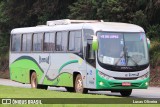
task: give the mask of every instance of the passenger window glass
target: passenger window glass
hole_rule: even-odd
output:
[[[12,35],[12,46],[11,50],[17,52],[21,51],[21,34],[14,34],[16,35]]]
[[[62,33],[61,32],[57,32],[56,39],[56,51],[62,51]]]
[[[66,51],[67,49],[67,44],[68,40],[66,39],[68,39],[67,35],[68,37],[68,32],[62,32],[62,51]]]
[[[23,36],[22,45],[22,51],[26,51],[26,46],[27,38],[26,40],[27,36],[28,35],[24,34],[23,34],[22,38]]]
[[[37,33],[39,34],[34,34],[33,37],[33,51],[42,51],[42,47],[43,39],[43,33]]]
[[[80,52],[81,48],[81,31],[71,31],[69,37],[69,51],[73,51]]]
[[[66,51],[67,49],[67,34],[69,33],[65,32],[57,32],[56,39],[56,51]]]
[[[22,47],[22,51],[27,51],[27,52],[31,51],[31,49],[32,41],[31,43],[32,34],[23,34]]]
[[[31,51],[32,47],[32,34],[27,34],[27,44],[26,42],[27,46],[26,47],[26,51]]]
[[[53,33],[45,33],[44,38],[44,51],[54,51],[54,47],[55,43],[54,42],[54,38],[55,34]]]

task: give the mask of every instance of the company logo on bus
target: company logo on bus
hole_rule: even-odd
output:
[[[121,67],[121,69],[126,70],[131,70],[133,68],[129,67]]]
[[[39,57],[39,63],[48,63],[49,65],[49,56],[45,58],[42,58],[40,55]]]

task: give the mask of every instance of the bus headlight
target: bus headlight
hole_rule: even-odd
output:
[[[109,79],[112,77],[105,74],[104,73],[99,71],[98,73],[100,77],[101,77],[108,80]]]
[[[149,72],[147,72],[147,73],[139,77],[138,80],[142,80],[145,79],[149,77]]]

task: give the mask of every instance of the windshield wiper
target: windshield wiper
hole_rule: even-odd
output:
[[[128,59],[131,59],[132,62],[134,62],[134,63],[136,66],[139,66],[138,63],[136,61],[134,61],[131,56],[129,56],[126,53],[127,61]],[[115,64],[116,67],[120,60],[123,58],[123,56],[125,56],[125,54],[122,55]],[[128,62],[128,61],[127,62]]]
[[[126,67],[128,63],[127,59],[126,55],[127,57],[127,50],[125,46],[123,48],[123,53],[115,64],[116,67],[117,65],[122,58],[124,57],[125,59],[126,65]],[[127,62],[126,63],[126,61],[127,61]]]
[[[129,58],[133,61],[131,62],[135,62],[133,63],[137,66],[139,66],[137,62],[132,59],[132,57],[127,55],[127,58]]]
[[[114,65],[117,66],[117,65],[122,58],[123,58],[124,54],[124,51],[123,53],[118,60]]]

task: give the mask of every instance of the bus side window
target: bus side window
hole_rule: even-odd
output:
[[[31,51],[31,44],[32,38],[32,34],[23,34],[22,47],[22,51],[27,52]]]
[[[56,51],[66,51],[67,49],[67,40],[68,32],[64,31],[62,32],[57,32],[56,37]]]
[[[43,33],[37,33],[39,34],[34,34],[33,37],[33,51],[42,51],[43,37]]]
[[[69,45],[68,49],[69,51],[80,52],[81,51],[82,43],[81,35],[81,31],[70,31],[69,38]]]
[[[55,35],[54,37],[54,33],[45,33],[44,38],[44,51],[54,51],[54,45],[55,47],[54,39]]]
[[[12,46],[11,50],[15,52],[20,52],[21,50],[21,34],[16,34],[12,35]]]

